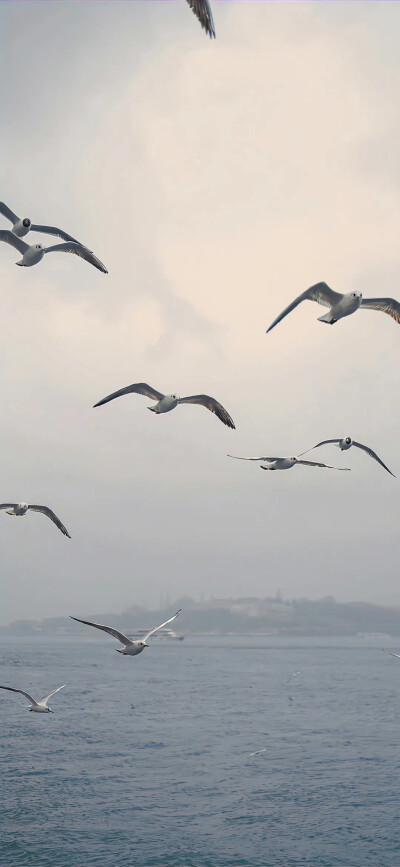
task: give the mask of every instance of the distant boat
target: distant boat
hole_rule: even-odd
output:
[[[160,630],[154,634],[153,638],[174,640],[183,641],[185,636],[181,634],[176,633],[172,628],[165,627]],[[132,632],[132,636],[139,639],[148,633],[149,630],[146,628],[142,628],[135,630],[134,635]],[[131,634],[128,634],[128,637],[131,637]]]

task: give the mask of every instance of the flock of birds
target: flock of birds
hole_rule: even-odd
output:
[[[16,264],[23,267],[31,267],[41,262],[46,253],[55,252],[73,253],[107,275],[107,269],[93,251],[63,230],[53,226],[33,223],[28,217],[20,218],[4,203],[0,201],[0,212],[11,224],[11,229],[0,229],[0,240],[15,248],[23,256]],[[314,301],[328,309],[327,313],[319,317],[319,321],[333,325],[339,320],[354,313],[359,309],[371,309],[387,313],[400,325],[400,303],[392,298],[363,298],[362,292],[354,291],[344,294],[334,291],[323,281],[310,287],[289,304],[267,329],[267,334],[301,303],[306,300]],[[176,394],[165,394],[144,383],[135,383],[117,390],[98,401],[94,406],[98,407],[126,394],[140,394],[156,402],[147,408],[157,414],[170,412],[180,404],[196,404],[205,407],[229,428],[235,429],[234,421],[222,404],[209,395],[199,394],[181,398]],[[321,462],[301,459],[308,452],[328,444],[336,445],[342,452],[354,447],[365,452],[393,476],[392,472],[371,448],[348,437],[323,440],[296,457],[274,456],[246,457],[227,455],[232,458],[259,462],[262,470],[287,470],[297,465],[349,471],[349,467],[334,467]],[[117,651],[123,655],[136,656],[149,646],[146,642],[153,634],[171,622],[180,614],[180,610],[166,621],[148,632],[142,640],[133,640],[115,628],[74,617],[75,621],[107,633],[118,640],[123,647]],[[22,517],[29,511],[40,512],[50,519],[67,538],[71,538],[69,532],[53,510],[46,505],[22,503],[0,503],[0,509],[13,516]],[[186,0],[209,37],[215,38],[215,29],[209,0]],[[31,702],[29,710],[38,713],[53,713],[47,703],[51,697],[64,688],[65,683],[37,702],[27,691],[8,686],[0,686],[0,689],[22,694]],[[39,243],[29,244],[23,240],[31,231],[58,237],[64,242],[47,247]]]

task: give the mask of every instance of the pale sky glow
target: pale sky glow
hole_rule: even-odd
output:
[[[268,595],[280,587],[287,597],[323,596],[400,604],[398,519],[400,498],[399,393],[400,328],[386,315],[364,311],[329,328],[315,321],[325,310],[307,301],[267,336],[264,332],[281,310],[310,284],[324,279],[333,289],[400,298],[399,215],[399,3],[212,3],[217,39],[211,43],[184,2],[24,2],[0,4],[2,90],[1,199],[22,216],[62,227],[90,247],[110,271],[105,276],[74,256],[48,256],[34,269],[16,269],[17,251],[0,244],[2,415],[0,434],[2,458],[1,501],[43,502],[52,507],[72,534],[70,543],[40,514],[16,519],[0,513],[2,620],[119,611],[135,602],[156,608],[161,594]],[[297,454],[322,439],[348,435],[372,446],[399,478],[394,480],[362,452],[322,448],[308,457],[353,469],[351,473],[296,468],[286,473],[261,473],[257,464],[230,461],[225,454]],[[145,409],[152,402],[134,394],[94,410],[93,404],[110,392],[138,380],[181,396],[203,392],[216,396],[232,416],[238,429],[232,432],[199,406],[185,406],[159,418]],[[27,240],[54,243],[33,234]]]

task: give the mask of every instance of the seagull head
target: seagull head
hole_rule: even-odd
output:
[[[351,437],[347,436],[346,438],[345,436],[345,442],[347,445],[351,445],[352,441]]]
[[[358,291],[353,291],[351,294],[351,296],[355,298],[362,299],[362,293]]]
[[[146,642],[142,641],[141,641],[137,643],[140,645],[139,646],[143,647],[147,647],[149,646]]]
[[[24,228],[29,228],[31,225],[31,220],[28,218],[24,218],[22,221]]]
[[[35,244],[35,249],[40,250],[44,249],[42,244],[38,243],[39,244]]]

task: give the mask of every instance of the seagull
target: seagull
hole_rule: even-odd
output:
[[[398,654],[385,650],[387,649],[381,648],[381,650],[389,655],[394,656],[392,657],[400,658],[400,654]]]
[[[60,529],[63,534],[69,538],[71,537],[67,530],[60,520],[50,508],[46,506],[30,504],[23,502],[19,503],[6,503],[0,504],[0,510],[6,510],[7,514],[15,516],[24,516],[28,510],[30,510],[43,513]]]
[[[346,437],[344,438],[328,439],[320,442],[313,447],[302,454],[305,454],[314,449],[327,444],[334,444],[342,450],[347,450],[354,446],[364,451],[373,458],[389,473],[394,477],[396,477],[371,448],[351,439],[351,437]]]
[[[0,213],[12,222],[12,233],[21,238],[27,235],[29,231],[33,231],[56,236],[61,238],[65,241],[75,242],[86,249],[89,249],[75,238],[66,232],[56,227],[38,224],[33,224],[29,217],[20,218],[4,203],[0,201]]]
[[[203,394],[180,398],[175,394],[165,395],[157,391],[145,383],[135,383],[119,390],[107,396],[94,405],[94,408],[102,405],[120,396],[131,393],[138,393],[158,402],[153,406],[147,408],[157,414],[168,412],[174,409],[178,404],[189,403],[202,405],[215,414],[224,424],[235,430],[235,425],[231,417],[221,404],[213,398],[207,395]]]
[[[268,470],[286,470],[291,468],[296,465],[313,466],[341,470],[350,471],[350,468],[339,468],[321,463],[311,461],[301,460],[297,457],[247,457],[227,455],[229,457],[237,459],[256,461],[266,461],[272,465],[268,466],[261,466],[261,469]]]
[[[106,632],[120,641],[123,646],[122,650],[116,649],[120,654],[135,656],[142,652],[144,648],[150,646],[146,643],[150,636],[175,619],[180,614],[182,609],[179,609],[171,618],[151,630],[144,636],[142,640],[137,640],[133,641],[116,629],[111,627],[84,620],[71,616],[71,618],[86,625],[89,625]]]
[[[190,7],[200,22],[202,27],[211,38],[216,38],[214,23],[210,5],[208,0],[187,0]]]
[[[53,252],[60,252],[73,253],[82,258],[99,270],[104,273],[108,273],[107,269],[93,253],[85,247],[79,243],[71,240],[61,244],[57,244],[49,247],[44,247],[40,243],[32,245],[28,244],[10,230],[0,230],[0,240],[9,244],[19,251],[22,255],[22,259],[15,264],[25,267],[30,267],[40,262],[46,253]]]
[[[328,313],[318,318],[318,320],[332,325],[339,320],[355,312],[358,308],[379,310],[390,315],[400,325],[400,302],[390,298],[363,298],[362,293],[358,291],[342,294],[334,291],[323,281],[312,286],[296,298],[271,324],[266,333],[270,332],[274,327],[303,301],[308,300],[315,301],[323,306],[330,308]]]
[[[48,700],[59,691],[64,688],[67,684],[64,684],[51,692],[38,702],[29,694],[23,690],[5,686],[0,686],[1,689],[3,689],[18,693],[20,693],[26,697],[31,703],[29,710],[34,712],[41,713],[55,713],[47,705]]]
[[[251,757],[253,757],[263,753],[267,751],[267,748],[263,748],[248,755]]]

